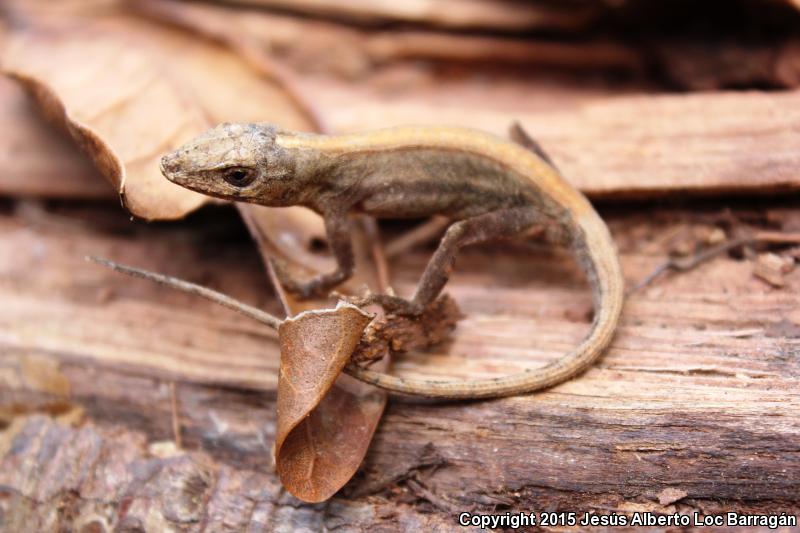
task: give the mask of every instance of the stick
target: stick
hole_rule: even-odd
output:
[[[365,216],[360,218],[370,245],[370,251],[372,259],[374,263],[379,287],[378,288],[381,293],[393,292],[390,286],[390,275],[387,261],[383,246],[381,244],[380,231],[374,218]]]
[[[240,313],[277,330],[281,324],[282,320],[260,309],[238,301],[224,294],[202,286],[176,278],[134,267],[120,264],[101,258],[87,256],[86,259],[107,267],[118,272],[148,280],[179,290],[205,298]]]
[[[442,232],[450,225],[451,221],[444,217],[435,216],[400,236],[387,244],[384,249],[384,254],[386,258],[393,258],[421,244],[426,243],[441,235]]]
[[[628,291],[627,295],[634,293],[648,285],[661,274],[669,270],[680,271],[687,271],[723,253],[740,246],[760,242],[774,244],[800,244],[800,233],[794,232],[758,231],[751,235],[730,240],[700,252],[689,258],[670,259],[659,265],[647,276]]]

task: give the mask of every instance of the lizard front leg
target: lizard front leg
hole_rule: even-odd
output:
[[[295,279],[281,262],[270,260],[276,275],[282,286],[288,291],[303,299],[307,299],[327,294],[332,288],[350,278],[354,271],[354,257],[349,229],[349,222],[345,213],[337,212],[325,213],[324,218],[327,238],[337,264],[336,269],[332,272],[318,275],[307,281],[300,281]]]
[[[458,221],[450,226],[441,240],[437,249],[429,261],[412,298],[408,300],[395,296],[382,294],[370,294],[363,298],[351,299],[351,303],[360,306],[378,304],[388,312],[404,315],[418,315],[439,295],[446,284],[452,271],[457,253],[463,246],[485,242],[493,239],[513,237],[519,235],[545,220],[544,216],[533,207],[525,206],[500,210]]]

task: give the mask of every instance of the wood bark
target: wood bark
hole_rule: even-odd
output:
[[[4,524],[37,524],[42,530],[75,523],[101,529],[215,531],[362,528],[453,530],[458,510],[727,511],[797,512],[800,492],[800,357],[800,269],[788,273],[778,289],[753,276],[754,263],[737,255],[720,257],[690,272],[667,275],[629,298],[618,335],[607,355],[584,375],[540,394],[476,403],[439,403],[393,397],[360,473],[330,503],[305,506],[280,491],[271,463],[278,344],[272,331],[204,302],[114,274],[81,260],[84,254],[102,255],[198,281],[277,312],[255,252],[232,214],[218,209],[177,225],[129,225],[120,212],[63,208],[49,224],[44,217],[30,223],[4,212],[0,218],[0,385],[4,425],[0,443],[0,507]],[[538,244],[500,244],[464,251],[449,290],[466,314],[448,345],[424,354],[410,354],[395,363],[398,374],[449,377],[497,375],[544,363],[572,347],[587,330],[592,300],[569,254]],[[798,223],[792,210],[779,207],[726,209],[714,205],[637,214],[620,208],[604,210],[619,246],[628,283],[639,281],[670,252],[703,241],[704,235],[746,225],[788,230]],[[410,291],[430,251],[422,248],[393,261],[394,287],[402,294]],[[170,383],[174,381],[184,450],[173,450]],[[688,493],[677,502],[658,503],[667,488]]]

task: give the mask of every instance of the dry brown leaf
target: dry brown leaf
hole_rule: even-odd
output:
[[[101,16],[64,22],[47,21],[47,29],[15,37],[19,45],[7,54],[7,67],[26,77],[38,72],[34,87],[44,89],[46,111],[55,107],[57,121],[66,124],[58,100],[68,100],[77,106],[75,114],[101,133],[101,139],[67,120],[67,125],[80,140],[91,141],[87,148],[107,177],[119,187],[132,213],[143,218],[179,218],[209,199],[176,186],[162,177],[158,165],[161,154],[216,123],[227,121],[275,122],[287,128],[303,130],[312,126],[304,120],[306,110],[297,110],[289,96],[274,79],[270,64],[242,60],[222,46],[195,38],[190,34],[135,18],[112,13]],[[326,269],[331,263],[308,252],[310,245],[322,235],[320,218],[301,207],[281,210],[282,216],[270,217],[270,226],[263,231],[288,258],[317,269]],[[122,73],[98,66],[124,59],[144,71],[133,87],[123,74],[134,69],[122,64]],[[63,88],[67,95],[54,95],[40,81]],[[242,206],[252,212],[255,224],[261,224],[260,210],[252,206]],[[290,224],[295,225],[291,236],[281,229]],[[94,91],[102,92],[101,98],[91,97]],[[271,233],[276,227],[281,234]]]
[[[318,502],[329,498],[350,479],[360,464],[383,409],[386,394],[375,390],[365,396],[360,390],[349,391],[341,382],[328,393],[350,357],[371,317],[352,305],[341,305],[334,309],[307,311],[284,321],[279,330],[281,349],[281,366],[277,402],[277,424],[275,451],[276,467],[282,482],[293,495],[305,501]]]
[[[291,385],[284,384],[284,372],[279,377],[278,415],[275,454],[275,463],[282,481],[289,492],[306,501],[320,501],[328,498],[353,476],[365,455],[386,403],[386,393],[340,373],[349,360],[366,325],[353,311],[331,310],[318,310],[330,304],[326,299],[300,301],[284,291],[270,268],[272,281],[288,315],[296,316],[281,333],[281,364],[291,363],[292,374],[308,376],[308,381],[302,395]],[[316,273],[317,269],[304,267],[294,254],[288,256],[280,250],[277,241],[291,241],[302,242],[312,224],[286,226],[280,219],[283,210],[252,207],[240,210],[265,259],[278,257],[289,260],[292,274],[301,279]],[[367,283],[374,289],[378,288],[361,226],[353,225],[354,245],[357,269],[352,284]],[[314,346],[326,352],[326,362],[307,348]],[[372,367],[387,370],[390,361],[386,358]],[[320,345],[314,340],[322,337],[333,340]]]
[[[0,138],[0,194],[19,197],[78,198],[114,198],[114,191],[103,179],[88,159],[77,153],[72,143],[46,124],[25,92],[12,80],[0,76],[0,131],[5,132]]]
[[[335,310],[314,309],[326,304],[325,300],[300,302],[282,289],[273,274],[273,280],[289,316],[302,309],[306,310],[285,321],[279,330],[281,347],[281,369],[278,392],[278,416],[275,453],[277,470],[286,489],[303,501],[316,502],[329,498],[351,478],[363,460],[386,403],[386,392],[342,374],[343,367],[355,357],[373,362],[371,370],[387,371],[390,352],[425,348],[445,340],[461,315],[455,303],[446,296],[442,297],[418,320],[401,317],[371,321],[371,317],[354,306],[340,303]],[[354,282],[368,285],[373,291],[386,291],[388,272],[381,274],[383,260],[378,237],[365,220],[359,219],[351,223],[357,269]],[[278,252],[270,241],[261,244],[268,256],[275,257]],[[263,217],[275,216],[275,210],[264,210]],[[295,263],[295,276],[300,273]]]
[[[206,41],[198,41],[187,33],[147,23],[132,17],[109,15],[102,17],[47,23],[46,27],[14,35],[6,51],[4,67],[32,91],[49,117],[64,127],[92,158],[102,173],[118,187],[126,206],[133,214],[146,219],[178,218],[205,203],[208,198],[170,183],[161,175],[158,164],[163,153],[176,147],[214,124],[224,121],[272,121],[289,128],[303,129],[304,124],[282,90],[226,49]]]
[[[158,163],[163,152],[188,140],[208,125],[199,108],[192,106],[152,59],[124,39],[85,28],[83,31],[41,31],[18,34],[10,39],[4,62],[5,70],[19,80],[31,91],[48,117],[69,133],[107,178],[117,187],[125,205],[135,215],[146,219],[179,218],[207,201],[204,197],[167,182],[160,173]]]

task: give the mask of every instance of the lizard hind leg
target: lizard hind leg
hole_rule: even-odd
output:
[[[449,226],[438,247],[430,259],[421,277],[413,297],[409,300],[390,295],[372,294],[360,299],[350,300],[355,304],[361,306],[372,304],[379,304],[388,312],[405,315],[418,315],[439,295],[446,284],[453,269],[456,255],[461,247],[501,238],[507,238],[516,236],[543,222],[542,214],[530,206],[498,210],[458,221]]]

